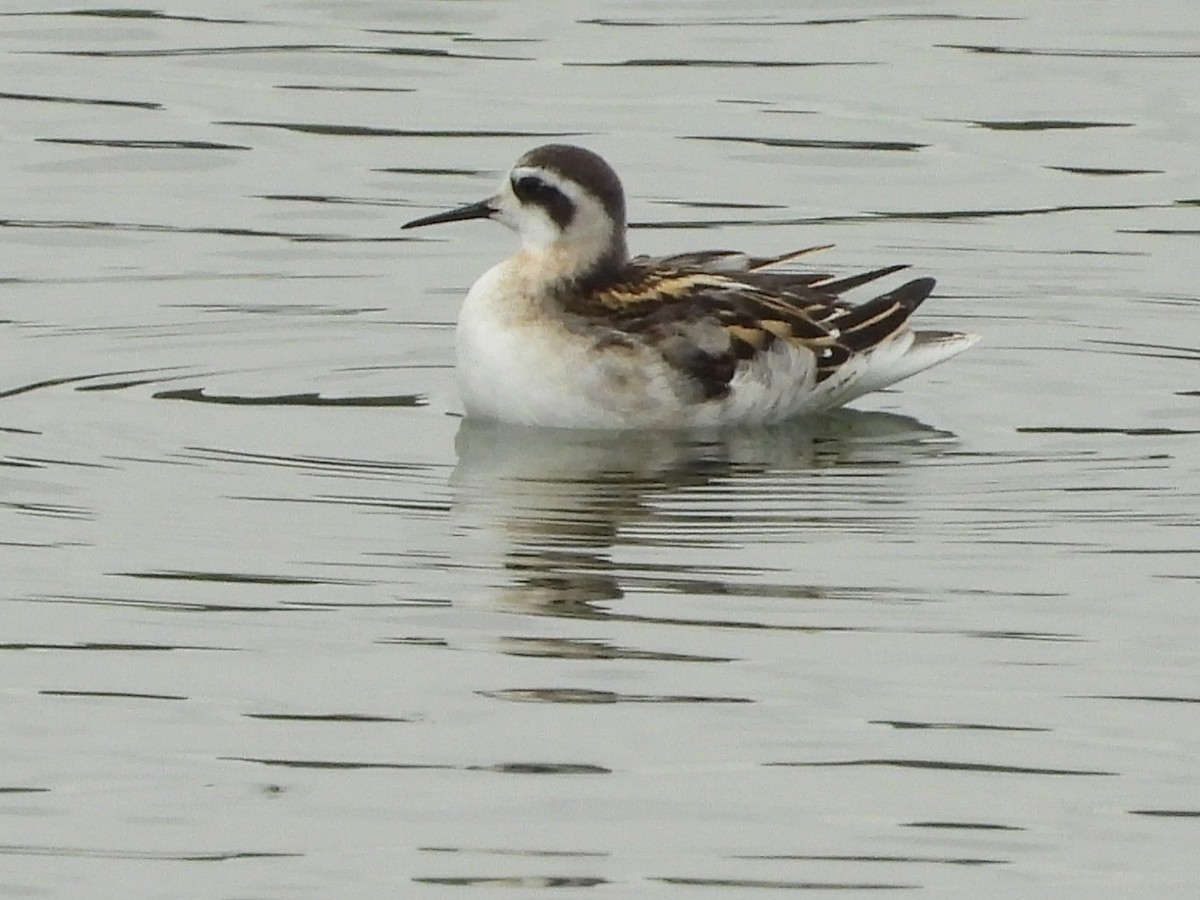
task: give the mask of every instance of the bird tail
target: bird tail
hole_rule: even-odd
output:
[[[864,371],[848,385],[854,397],[884,388],[945,361],[965,351],[981,338],[978,334],[937,331],[914,331],[909,333],[912,341],[906,341],[903,336],[893,340],[893,346],[884,345],[875,349],[870,355],[874,357]]]

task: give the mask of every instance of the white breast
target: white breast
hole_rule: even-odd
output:
[[[684,424],[661,419],[664,408],[679,407],[662,362],[645,350],[596,350],[598,334],[572,330],[569,323],[551,311],[536,292],[537,279],[523,275],[515,259],[495,265],[474,284],[464,302],[456,331],[458,384],[468,416],[514,423],[570,428],[613,428],[636,424]]]

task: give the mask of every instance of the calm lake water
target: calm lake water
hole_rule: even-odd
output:
[[[7,2],[0,27],[0,898],[740,897],[914,893],[927,897],[1184,897],[1196,892],[1200,817],[1200,107],[1200,7],[1191,1],[806,3],[182,2],[145,9]],[[904,261],[940,282],[919,321],[985,336],[969,354],[846,411],[784,428],[690,435],[566,435],[463,423],[453,383],[453,320],[468,284],[514,246],[511,234],[486,222],[401,233],[408,218],[488,195],[517,154],[553,138],[582,143],[606,155],[627,183],[635,253],[734,247],[769,253],[834,242],[820,263],[838,273]]]

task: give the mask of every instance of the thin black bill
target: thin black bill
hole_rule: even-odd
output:
[[[494,214],[496,210],[490,199],[423,217],[405,223],[401,228],[408,229],[428,225],[480,218],[487,218]]]

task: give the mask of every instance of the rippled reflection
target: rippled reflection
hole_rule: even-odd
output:
[[[771,568],[747,562],[731,566],[703,558],[705,549],[735,549],[739,542],[776,539],[814,529],[876,530],[895,501],[887,476],[907,461],[935,456],[954,445],[953,435],[902,415],[841,409],[826,416],[774,427],[691,433],[653,432],[564,432],[465,421],[457,436],[458,463],[453,476],[453,523],[459,538],[485,550],[473,564],[505,572],[497,601],[514,611],[569,618],[612,618],[669,624],[732,627],[797,627],[745,618],[707,619],[685,611],[678,616],[636,611],[621,603],[630,590],[689,595],[825,597],[838,594],[838,587],[763,583]],[[637,560],[617,560],[616,547],[696,551],[697,561],[684,564],[677,555],[639,554]],[[540,644],[540,654],[579,655],[578,646]],[[877,497],[882,510],[864,509],[861,492]],[[617,656],[644,652],[621,647]],[[529,652],[528,643],[507,652]]]

